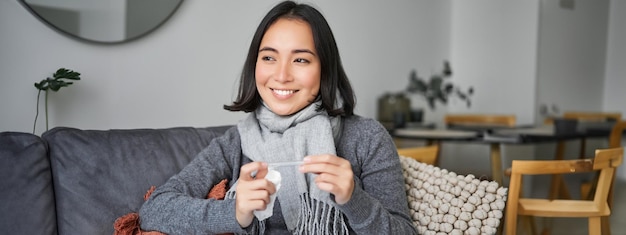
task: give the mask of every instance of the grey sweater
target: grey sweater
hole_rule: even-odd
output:
[[[242,155],[240,137],[236,127],[232,127],[222,136],[215,139],[188,165],[179,173],[170,178],[166,183],[155,190],[139,211],[142,230],[159,231],[169,234],[198,234],[243,233],[258,234],[258,220],[254,220],[252,225],[242,229],[235,218],[235,200],[230,199],[222,200],[204,199],[211,188],[223,179],[229,179],[229,187],[238,179],[240,167],[252,160]],[[344,118],[342,136],[337,146],[337,155],[346,159],[351,163],[355,178],[355,188],[350,201],[337,207],[346,216],[351,234],[417,234],[410,217],[401,167],[394,144],[388,133],[377,121],[357,116]],[[281,214],[280,203],[277,199],[272,215],[266,222],[266,234],[289,234]]]

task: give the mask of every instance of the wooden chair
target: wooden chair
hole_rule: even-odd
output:
[[[609,148],[621,147],[621,140],[625,126],[624,121],[620,121],[621,113],[611,112],[564,112],[563,118],[570,119],[575,119],[580,121],[597,122],[617,121],[613,128],[609,137]],[[553,177],[553,182],[551,186],[550,198],[563,198],[568,199],[570,198],[569,191],[560,176]],[[589,199],[592,195],[595,180],[590,182],[582,183],[580,188],[582,199]],[[561,141],[557,143],[557,153],[555,156],[555,160],[562,160],[565,150],[565,141]],[[581,159],[590,158],[585,155],[586,149],[586,139],[582,138],[580,141],[579,158]],[[550,124],[551,120],[548,119],[545,121]]]
[[[616,123],[613,127],[610,134],[609,139],[609,148],[613,148],[622,147],[622,138],[623,134],[626,129],[626,120],[623,120]],[[595,188],[596,179],[590,182],[586,182],[581,185],[581,194],[582,198],[589,200],[593,196],[593,192]],[[609,199],[610,199],[609,205],[612,201],[612,192]]]
[[[584,111],[565,111],[561,118],[568,119],[574,119],[580,122],[600,122],[617,121],[621,119],[622,114],[618,112],[606,112]],[[554,199],[558,198],[565,199],[571,198],[569,191],[563,181],[562,177],[559,175],[555,175],[552,179],[550,198]],[[556,151],[554,160],[563,160],[565,155],[566,143],[565,141],[559,141],[556,146]],[[586,138],[581,138],[579,148],[579,159],[584,159],[589,157],[585,155],[587,143]],[[584,184],[581,187],[581,191],[588,191],[591,185],[589,184]],[[553,118],[546,118],[544,121],[545,124],[553,124]],[[616,146],[608,146],[611,147],[618,147]]]
[[[589,225],[589,234],[596,235],[605,234],[609,231],[602,231],[601,221],[603,216],[607,216],[611,213],[608,201],[609,193],[613,185],[612,181],[614,177],[616,168],[622,163],[624,148],[620,148],[602,149],[596,150],[594,159],[572,160],[514,160],[512,163],[511,178],[509,186],[506,214],[506,235],[515,235],[517,228],[517,221],[518,215],[547,217],[587,217]],[[599,177],[597,187],[594,196],[594,200],[558,200],[527,198],[521,198],[522,179],[522,175],[554,174],[564,174],[586,172],[592,171],[599,171]]]
[[[622,114],[618,112],[585,112],[573,111],[563,112],[563,118],[570,119],[576,119],[582,121],[608,121],[612,120],[615,121],[621,120],[621,118]]]
[[[609,137],[609,148],[615,148],[622,147],[621,143],[623,134],[626,127],[626,120],[623,120],[616,123],[613,127],[611,133]],[[597,187],[599,176],[597,173],[595,177],[591,182],[582,182],[580,191],[582,199],[587,200],[592,200]],[[610,235],[610,221],[609,216],[603,216],[602,219],[602,225],[603,229],[606,235]],[[609,208],[612,208],[614,196],[613,187],[609,189],[608,202]],[[615,176],[611,180],[612,183],[615,179]]]
[[[621,113],[607,113],[571,112],[565,112],[564,117],[581,120],[592,121],[605,121],[620,117]],[[550,187],[549,199],[570,199],[571,197],[562,175],[553,175]],[[608,148],[613,148],[622,147],[621,142],[623,133],[626,128],[626,119],[618,122],[613,126],[609,139],[609,144]],[[580,186],[580,191],[581,199],[586,200],[592,200],[593,198],[599,174],[596,174],[594,179],[588,182],[582,182]],[[555,160],[564,160],[565,142],[561,141],[557,145]],[[610,235],[610,219],[607,215],[602,218],[602,225],[605,235]],[[591,158],[593,157],[584,157],[585,148],[585,141],[581,139],[580,159]],[[609,192],[608,203],[609,207],[612,207],[613,197],[613,190],[612,186]],[[531,218],[531,220],[525,221],[529,230],[534,230],[535,226]],[[510,177],[511,173],[511,167],[505,171],[505,175]],[[551,120],[547,119],[545,123],[551,123]]]
[[[596,112],[590,111],[592,112],[584,111],[564,111],[562,117],[563,118],[570,119],[574,119],[582,121],[608,121],[612,120],[614,121],[621,120],[622,116],[621,112]],[[551,124],[554,118],[546,118],[545,123],[547,124]]]
[[[414,147],[398,148],[398,153],[400,156],[404,156],[412,158],[420,162],[432,165],[437,165],[439,146],[437,145],[429,145],[431,146]]]
[[[516,119],[515,115],[509,115],[487,114],[449,114],[444,117],[444,122],[447,126],[458,125],[484,125],[497,126],[514,127],[516,124]]]

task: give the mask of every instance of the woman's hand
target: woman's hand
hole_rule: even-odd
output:
[[[315,179],[315,182],[318,188],[333,194],[335,198],[335,202],[341,205],[347,203],[351,198],[354,188],[354,182],[352,168],[350,162],[337,156],[328,154],[322,155],[308,156],[304,158],[304,164],[299,167],[300,171],[304,173],[313,173],[318,174]]]
[[[261,162],[252,162],[242,166],[240,172],[236,188],[236,218],[241,227],[248,227],[252,222],[254,218],[253,210],[264,210],[270,202],[270,196],[276,192],[275,185],[271,182],[265,179],[264,179],[268,172],[267,163]],[[256,171],[256,174],[253,178],[252,173]]]

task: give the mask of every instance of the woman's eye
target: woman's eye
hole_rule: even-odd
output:
[[[299,63],[309,63],[309,60],[301,58],[297,58],[299,59],[295,59],[294,62]]]
[[[272,61],[275,59],[273,57],[269,56],[263,56],[261,59],[264,61]]]

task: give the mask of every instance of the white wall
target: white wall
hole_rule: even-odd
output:
[[[50,94],[50,126],[69,126],[87,129],[150,128],[181,126],[210,126],[236,123],[245,114],[226,112],[221,106],[232,101],[236,94],[236,84],[253,32],[262,17],[277,1],[251,1],[247,2],[186,0],[170,20],[159,29],[146,37],[129,43],[114,45],[91,44],[69,38],[56,32],[35,18],[16,1],[0,1],[0,82],[0,131],[15,131],[32,132],[37,92],[33,84],[50,75],[60,67],[66,67],[82,73],[82,79],[71,86]],[[377,97],[388,91],[400,91],[406,86],[410,70],[414,68],[422,70],[438,67],[448,54],[449,1],[399,1],[392,4],[374,0],[342,2],[325,0],[313,2],[326,16],[334,31],[346,70],[357,92],[357,112],[363,116],[375,117]],[[44,132],[44,123],[41,114],[36,133]]]
[[[461,102],[451,103],[447,111],[455,113],[474,113],[515,114],[519,124],[533,124],[537,39],[538,35],[538,0],[510,1],[478,0],[476,1],[452,1],[451,50],[451,62],[455,75],[453,79],[463,87],[471,86],[475,87],[475,94],[472,98],[472,105],[469,109]],[[489,144],[445,143],[442,151],[441,166],[462,173],[473,173],[479,176],[491,176],[489,153]],[[518,146],[504,146],[503,164],[510,166],[508,159],[532,158],[532,149]]]
[[[538,32],[538,4],[537,0],[525,1],[507,1],[480,0],[476,1],[453,1],[453,14],[451,53],[456,73],[461,75],[455,77],[456,81],[466,86],[473,85],[476,93],[473,97],[472,112],[487,113],[515,114],[519,123],[526,124],[533,123],[534,109],[534,98],[536,62],[536,51]],[[449,106],[450,112],[466,112],[463,102]]]
[[[582,1],[574,1],[573,8],[561,7],[559,1],[547,0],[541,0],[541,16],[540,37],[538,50],[537,89],[537,105],[545,104],[558,106],[561,112],[566,111],[602,111],[602,100],[606,54],[609,6],[609,0]],[[546,117],[537,115],[538,120],[542,120]]]
[[[114,45],[97,45],[71,39],[54,31],[36,19],[15,0],[0,1],[0,126],[0,131],[15,131],[32,132],[37,91],[32,84],[50,75],[61,66],[81,71],[83,79],[57,93],[50,93],[50,126],[69,126],[87,129],[152,128],[180,126],[210,126],[236,123],[245,114],[227,112],[221,108],[236,96],[236,84],[249,42],[258,22],[276,1],[251,1],[247,2],[186,0],[168,22],[147,37],[129,43]],[[453,80],[463,86],[474,86],[476,90],[471,109],[454,102],[436,112],[476,112],[515,113],[520,123],[532,123],[536,114],[535,91],[537,72],[537,48],[540,0],[500,1],[496,0],[454,1],[421,1],[399,0],[392,3],[374,0],[356,1],[319,0],[313,3],[326,15],[336,36],[346,70],[357,92],[357,113],[369,117],[376,117],[376,98],[386,92],[395,92],[404,89],[411,69],[417,69],[419,73],[426,76],[439,71],[443,60],[450,59],[454,72]],[[603,98],[602,105],[605,110],[619,110],[625,113],[626,62],[626,25],[626,3],[620,0],[611,0],[605,73],[603,92],[596,95]],[[489,173],[486,146],[479,145],[471,151],[462,153],[468,159],[456,162],[443,160],[442,164],[463,172]],[[507,157],[511,151],[528,157],[527,150],[507,145]],[[44,132],[44,122],[41,113],[37,133]],[[461,154],[455,148],[446,151],[454,156]],[[575,1],[583,6],[589,2]]]
[[[626,114],[626,42],[626,18],[626,1],[618,0],[612,0],[610,8],[610,18],[607,48],[607,58],[604,87],[603,103],[605,110],[612,110],[621,111],[625,116]]]
[[[626,29],[626,5],[626,1],[618,0],[612,0],[610,4],[609,30],[607,48],[607,60],[605,73],[604,92],[603,100],[604,110],[610,110],[621,111],[624,117],[626,114]],[[626,179],[626,167],[623,166],[618,169],[619,178]],[[626,142],[626,138],[623,138],[622,145],[624,146]]]

